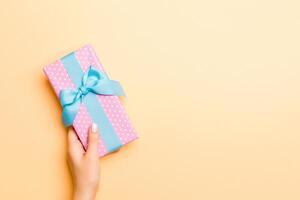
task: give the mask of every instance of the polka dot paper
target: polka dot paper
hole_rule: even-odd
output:
[[[122,104],[117,96],[109,96],[97,95],[97,98],[103,109],[105,114],[112,126],[114,130],[122,145],[124,145],[136,139],[137,139],[137,134]],[[60,59],[44,67],[44,71],[50,82],[58,98],[59,97],[60,91],[64,89],[74,89],[75,87],[66,70]],[[88,130],[92,123],[92,119],[88,112],[86,107],[82,104],[79,110],[73,123],[73,126],[84,148],[87,149]],[[86,72],[90,66],[92,66],[104,72],[104,69],[94,51],[90,45],[87,45],[74,52],[77,59],[83,72]],[[101,137],[101,127],[99,127],[100,131],[99,144],[98,152],[100,157],[108,154],[109,153]]]

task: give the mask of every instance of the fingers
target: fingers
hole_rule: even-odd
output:
[[[98,159],[98,151],[99,135],[98,128],[97,124],[93,123],[89,131],[88,142],[87,155],[94,156],[92,157],[97,157]]]
[[[73,160],[79,159],[83,156],[84,152],[82,145],[78,139],[76,134],[73,128],[70,128],[68,131],[68,151],[69,157]]]

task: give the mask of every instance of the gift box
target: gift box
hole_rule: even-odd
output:
[[[131,123],[127,114],[118,97],[124,95],[122,88],[118,82],[111,80],[105,72],[93,49],[89,44],[79,49],[44,67],[44,72],[48,78],[63,108],[62,115],[63,122],[66,127],[73,126],[84,148],[87,148],[88,131],[93,122],[97,124],[99,128],[99,146],[98,151],[100,157],[117,150],[124,145],[136,139],[137,135],[135,130]]]

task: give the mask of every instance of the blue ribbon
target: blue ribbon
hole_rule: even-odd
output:
[[[101,130],[101,137],[106,148],[110,152],[114,151],[121,147],[122,143],[116,134],[115,131],[105,113],[101,105],[96,96],[97,94],[102,95],[108,95],[125,96],[124,92],[119,82],[115,81],[109,79],[106,74],[91,66],[86,73],[83,72],[79,63],[76,58],[75,54],[71,53],[61,59],[64,66],[70,78],[75,85],[77,89],[71,89],[61,90],[59,98],[61,104],[63,108],[62,116],[64,125],[67,127],[73,124],[75,118],[79,110],[81,104],[84,104],[86,108],[94,123],[98,124]]]
[[[77,89],[66,89],[61,91],[59,97],[60,103],[63,108],[62,116],[64,125],[67,127],[73,124],[73,122],[78,112],[84,97],[89,93],[99,94],[104,95],[109,95],[124,96],[124,93],[120,84],[116,81],[110,80],[106,75],[106,74],[91,66],[90,67],[87,72],[83,75],[82,79],[81,84]]]

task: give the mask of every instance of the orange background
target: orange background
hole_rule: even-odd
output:
[[[66,132],[61,123],[61,108],[42,70],[43,66],[87,43],[93,45],[106,69],[113,78],[122,82],[128,97],[124,102],[126,108],[140,136],[139,140],[125,147],[119,152],[101,160],[102,176],[97,198],[102,200],[115,199],[138,199],[209,200],[300,199],[300,122],[300,22],[299,1],[248,0],[244,1],[230,0],[226,1],[218,0],[154,0],[150,1],[132,0],[123,1],[119,0],[105,1],[86,0],[42,1],[34,0],[20,1],[14,0],[6,1],[2,0],[0,10],[0,72],[1,108],[0,171],[0,199],[24,199],[37,200],[70,199],[72,185],[66,162]]]

